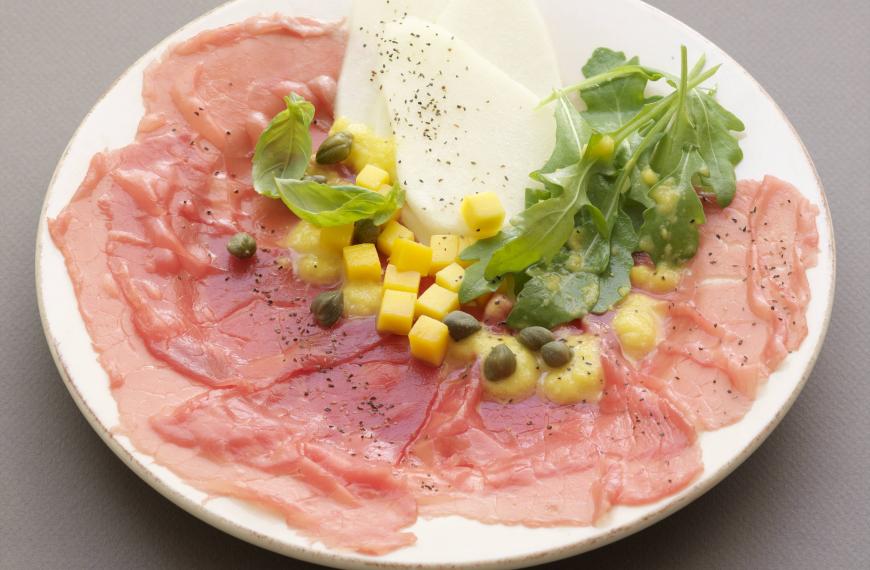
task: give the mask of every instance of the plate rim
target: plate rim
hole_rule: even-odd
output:
[[[821,333],[797,384],[777,411],[740,451],[707,477],[694,482],[679,496],[666,497],[656,502],[662,504],[641,518],[611,528],[601,536],[580,539],[570,544],[537,552],[464,563],[408,563],[384,560],[350,551],[330,550],[316,550],[307,545],[299,545],[281,542],[208,509],[204,505],[174,489],[129,451],[97,417],[72,380],[47,317],[43,289],[41,260],[45,245],[48,204],[59,172],[82,128],[106,96],[143,61],[159,48],[172,43],[170,39],[217,11],[248,0],[227,0],[192,19],[165,36],[129,65],[106,87],[75,128],[60,156],[47,186],[41,208],[35,247],[35,283],[39,316],[50,353],[63,382],[76,405],[91,427],[120,460],[153,489],[189,514],[208,524],[241,540],[276,553],[308,562],[341,568],[366,569],[392,569],[405,568],[426,569],[471,568],[478,570],[522,567],[541,564],[574,556],[599,548],[642,530],[682,509],[704,495],[732,473],[760,447],[791,409],[810,377],[826,340],[836,292],[837,258],[834,227],[826,191],[813,159],[799,133],[785,113],[760,82],[724,49],[685,22],[642,0],[627,0],[664,18],[719,50],[730,65],[745,76],[773,106],[798,143],[816,181],[821,194],[820,213],[830,237],[829,251],[831,262],[829,282],[831,291],[821,324]]]

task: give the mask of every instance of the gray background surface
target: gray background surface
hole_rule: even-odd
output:
[[[159,40],[217,3],[212,0],[79,0],[71,2],[0,0],[0,161],[2,326],[0,349],[0,568],[315,568],[273,554],[225,535],[183,512],[142,482],[102,443],[77,410],[56,372],[41,331],[33,285],[33,246],[41,201],[57,159],[81,119],[118,74]],[[676,515],[626,540],[547,568],[605,567],[688,568],[870,568],[870,376],[867,372],[870,322],[868,307],[868,193],[870,65],[870,1],[731,1],[657,0],[652,3],[688,23],[733,55],[763,84],[791,118],[816,161],[833,211],[839,259],[837,293],[830,333],[811,379],[790,414],[758,452],[718,487]]]

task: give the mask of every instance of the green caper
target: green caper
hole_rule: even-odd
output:
[[[451,312],[444,317],[443,322],[448,328],[449,335],[455,341],[460,341],[470,336],[481,329],[481,325],[479,321],[471,315],[465,312],[456,310]]]
[[[517,334],[517,340],[526,347],[533,351],[540,350],[542,346],[555,340],[553,333],[546,328],[539,326],[531,326],[523,329]]]
[[[305,181],[311,181],[320,184],[326,184],[328,180],[326,176],[320,175],[305,175],[302,180]]]
[[[252,257],[255,253],[257,249],[256,239],[246,232],[239,232],[232,236],[228,241],[226,246],[229,253],[234,256],[241,259],[246,259]]]
[[[568,363],[572,357],[572,353],[571,349],[565,342],[559,341],[553,341],[547,343],[541,347],[541,354],[542,358],[547,365],[554,368],[562,367]]]
[[[315,297],[311,304],[311,311],[316,321],[322,326],[328,328],[335,324],[341,318],[343,311],[343,295],[341,289],[338,290],[322,292]]]
[[[336,164],[347,159],[351,151],[353,140],[353,136],[351,133],[342,131],[333,134],[326,138],[317,150],[316,157],[316,162],[320,164]]]
[[[484,361],[484,374],[487,379],[491,381],[497,381],[508,377],[513,374],[516,369],[517,364],[516,357],[512,351],[504,344],[500,344],[492,349]]]
[[[355,244],[368,243],[376,243],[379,236],[379,229],[371,219],[363,219],[355,222],[354,224],[353,241]]]

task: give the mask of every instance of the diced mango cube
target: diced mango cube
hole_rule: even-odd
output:
[[[465,270],[462,266],[454,262],[439,271],[435,275],[435,283],[442,287],[451,291],[458,292],[464,277]]]
[[[420,272],[412,271],[399,271],[394,264],[389,264],[386,269],[383,286],[386,289],[411,292],[416,294],[418,292],[421,276]]]
[[[418,272],[422,275],[428,275],[432,260],[432,250],[430,247],[408,239],[400,238],[393,243],[390,261],[399,271],[414,271]]]
[[[417,316],[424,315],[431,317],[440,321],[449,313],[459,308],[459,300],[457,292],[445,288],[437,284],[433,284],[417,299],[415,309]]]
[[[411,328],[409,335],[410,349],[412,355],[418,359],[438,367],[442,363],[447,350],[448,340],[448,328],[444,323],[427,316],[421,316]]]
[[[413,240],[415,236],[411,230],[396,221],[389,221],[383,228],[378,238],[377,243],[378,248],[383,254],[388,256],[392,254],[395,241],[399,239],[404,239]]]
[[[460,208],[461,215],[474,237],[480,239],[494,236],[500,231],[505,217],[505,211],[498,196],[495,192],[489,191],[469,195],[464,197]]]
[[[334,250],[341,250],[345,247],[351,245],[354,229],[354,224],[346,224],[332,227],[324,227],[320,229],[320,242],[323,247]]]
[[[353,280],[379,280],[381,276],[381,265],[375,245],[368,243],[343,247],[344,268],[347,278]]]
[[[458,235],[446,234],[432,235],[430,239],[430,247],[432,250],[432,261],[429,273],[433,274],[454,262],[458,256],[460,243],[460,239]]]
[[[376,326],[379,332],[407,335],[411,329],[414,317],[416,294],[410,292],[385,289],[378,314]]]
[[[372,164],[368,164],[357,174],[356,181],[357,185],[370,190],[376,191],[383,185],[388,183],[390,179],[388,172]]]
[[[458,251],[457,258],[456,262],[463,267],[466,268],[476,262],[473,260],[464,260],[459,257],[462,251],[474,244],[477,240],[475,238],[468,236],[461,236]]]

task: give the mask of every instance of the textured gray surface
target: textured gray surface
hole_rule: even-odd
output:
[[[870,242],[867,174],[870,146],[867,98],[870,91],[870,1],[748,0],[700,3],[689,0],[659,0],[653,3],[699,30],[735,57],[763,84],[791,118],[816,161],[833,211],[839,258],[837,296],[829,335],[809,384],[786,419],[757,453],[717,488],[676,515],[628,539],[549,568],[600,567],[693,568],[870,568],[870,382],[867,371],[870,319],[867,303],[869,275],[865,253]],[[178,509],[137,478],[102,443],[82,417],[60,381],[42,335],[33,286],[33,245],[42,197],[58,157],[82,117],[117,75],[160,39],[216,3],[209,0],[159,0],[139,1],[79,0],[75,2],[1,0],[0,5],[0,111],[2,142],[2,237],[0,281],[4,329],[0,337],[0,568],[159,568],[314,567],[282,558],[225,535]]]

